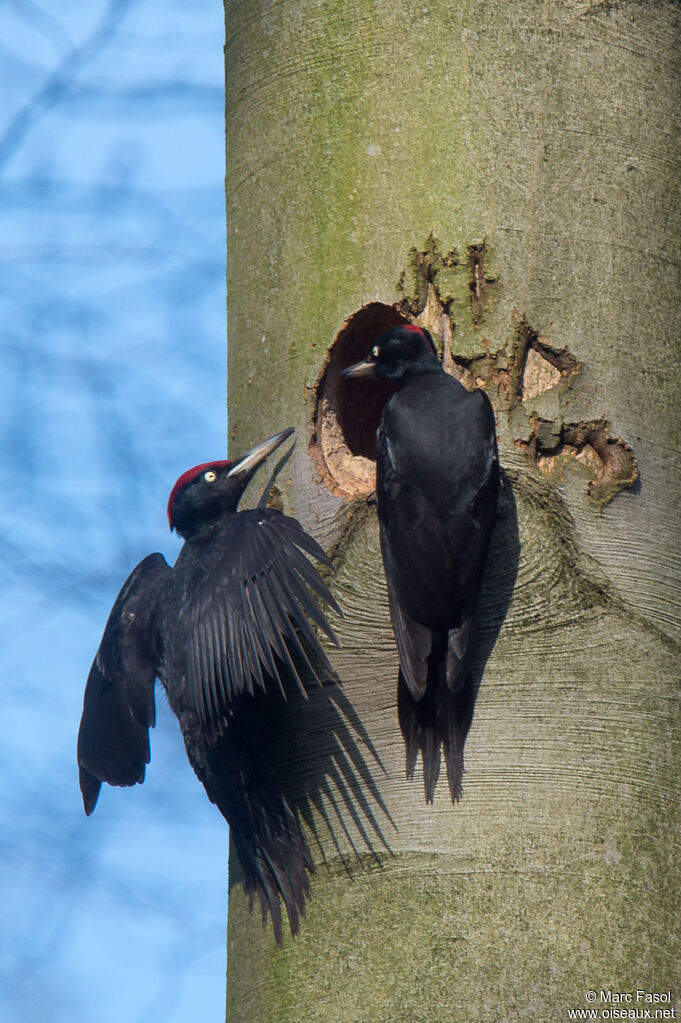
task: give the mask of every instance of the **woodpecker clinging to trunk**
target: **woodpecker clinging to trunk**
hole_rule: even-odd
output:
[[[329,672],[331,667],[308,620],[308,615],[335,644],[337,640],[314,595],[341,613],[332,595],[305,553],[330,566],[324,551],[295,519],[263,507],[237,512],[239,500],[258,466],[293,432],[291,428],[267,440],[241,458],[203,464],[186,471],[176,482],[168,503],[169,524],[185,541],[172,569],[160,553],[148,555],[131,573],[115,601],[87,681],[78,741],[80,783],[86,815],[93,811],[103,782],[126,787],[142,781],[150,758],[148,729],[155,724],[154,680],[160,678],[181,728],[189,760],[211,799],[228,821],[251,901],[258,896],[264,920],[270,912],[277,941],[281,942],[280,895],[285,904],[292,933],[296,933],[309,889],[307,872],[314,868],[296,811],[290,805],[263,749],[240,724],[240,707],[248,717],[258,694],[284,689],[289,678],[305,693],[299,666],[316,678],[302,643]]]
[[[422,753],[426,799],[432,801],[440,767],[440,748],[444,749],[452,801],[460,799],[464,743],[473,711],[468,672],[477,623],[478,601],[496,508],[499,475],[494,413],[487,395],[481,389],[470,392],[441,368],[430,333],[412,324],[390,329],[377,339],[367,359],[343,371],[345,377],[371,377],[398,382],[400,389],[385,404],[377,436],[377,499],[382,554],[387,582],[392,625],[399,654],[398,711],[407,751],[407,776],[412,775],[419,749]]]

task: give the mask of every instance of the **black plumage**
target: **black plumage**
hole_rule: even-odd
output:
[[[392,328],[377,340],[367,359],[343,371],[349,377],[368,376],[398,382],[399,390],[385,404],[377,436],[377,500],[382,554],[387,581],[391,619],[399,656],[398,711],[407,751],[407,775],[412,775],[419,749],[423,758],[426,799],[432,801],[440,767],[441,746],[444,750],[452,800],[460,798],[464,743],[472,715],[470,663],[478,617],[479,592],[495,514],[499,476],[494,414],[489,399],[482,390],[470,391],[442,369],[429,333],[413,325]]]
[[[259,700],[274,690],[284,695],[290,681],[305,695],[304,677],[319,675],[308,656],[331,673],[330,666],[308,617],[336,644],[337,640],[316,598],[341,612],[334,598],[306,554],[331,567],[323,550],[296,520],[266,507],[237,512],[238,503],[255,470],[293,431],[289,429],[264,442],[242,458],[203,464],[184,473],[173,487],[168,506],[169,523],[185,541],[172,569],[159,553],[147,556],[130,574],[116,600],[88,678],[78,741],[79,776],[86,814],[93,812],[102,782],[125,787],[142,782],[150,759],[148,730],[155,720],[154,683],[159,678],[180,724],[188,757],[210,798],[228,821],[250,898],[258,896],[264,920],[270,913],[277,941],[281,942],[281,895],[295,935],[309,890],[308,875],[313,866],[304,832],[255,731],[239,722],[252,719]]]

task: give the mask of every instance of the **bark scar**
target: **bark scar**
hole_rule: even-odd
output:
[[[375,485],[375,434],[382,408],[392,391],[388,386],[379,393],[376,384],[346,388],[339,371],[365,356],[376,336],[398,323],[414,323],[429,330],[437,343],[444,369],[470,389],[484,387],[496,408],[500,436],[524,451],[528,459],[550,481],[561,479],[568,466],[575,461],[588,473],[587,495],[602,510],[620,490],[634,485],[640,475],[632,446],[616,435],[605,415],[575,419],[575,404],[590,405],[583,397],[588,388],[580,379],[582,364],[566,347],[558,348],[534,329],[526,318],[513,311],[510,331],[505,338],[486,337],[483,328],[502,281],[488,270],[489,253],[486,240],[469,244],[462,260],[455,248],[445,252],[431,230],[423,249],[411,248],[408,266],[401,274],[396,286],[402,297],[392,305],[372,301],[347,318],[330,347],[324,367],[312,392],[314,403],[311,452],[330,491],[347,499],[368,498]]]
[[[485,269],[487,251],[486,240],[479,244],[472,244],[468,246],[467,255],[472,278],[469,283],[470,297],[470,310],[474,326],[478,326],[482,321],[485,308],[491,297],[490,293],[493,286],[498,283],[498,278],[487,273]]]

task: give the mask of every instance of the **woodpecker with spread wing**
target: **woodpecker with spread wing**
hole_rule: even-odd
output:
[[[308,872],[314,869],[304,833],[262,746],[239,722],[252,716],[258,700],[275,690],[283,694],[291,681],[305,694],[304,677],[318,678],[319,665],[331,673],[331,668],[308,617],[337,645],[337,640],[316,598],[341,613],[336,601],[306,554],[331,567],[322,547],[294,519],[269,508],[237,511],[241,496],[259,465],[293,432],[291,428],[267,440],[242,457],[199,465],[185,472],[174,485],[168,505],[169,524],[185,541],[172,569],[159,552],[148,556],[131,572],[115,602],[87,681],[78,741],[79,777],[86,815],[93,812],[103,782],[119,787],[142,783],[150,757],[148,729],[155,724],[154,683],[159,678],[180,724],[188,757],[208,796],[228,821],[251,901],[258,896],[263,916],[271,915],[277,942],[281,943],[281,895],[287,911],[292,934],[296,933],[309,891]]]
[[[399,389],[385,404],[377,436],[377,497],[381,544],[393,630],[399,655],[398,711],[407,751],[407,776],[412,776],[419,749],[423,760],[426,800],[432,803],[443,747],[452,801],[460,799],[463,768],[463,747],[472,713],[469,671],[478,617],[479,593],[496,510],[499,475],[494,413],[487,395],[481,389],[470,391],[443,370],[429,332],[408,323],[389,330],[377,339],[367,359],[344,370],[345,377],[370,377],[397,382]]]

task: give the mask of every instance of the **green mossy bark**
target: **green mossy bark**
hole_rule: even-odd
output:
[[[346,613],[335,665],[381,759],[382,769],[362,750],[381,795],[365,790],[364,840],[334,779],[309,814],[318,836],[319,867],[301,934],[278,950],[257,917],[248,913],[235,864],[230,891],[227,1020],[345,1023],[563,1020],[571,1008],[584,1008],[586,989],[672,991],[681,1012],[679,741],[680,549],[678,523],[681,253],[679,81],[681,9],[677,3],[488,0],[408,6],[393,0],[345,4],[292,0],[226,0],[229,418],[234,450],[290,424],[298,428],[298,441],[283,500],[338,559],[334,589]],[[583,366],[560,403],[576,420],[604,417],[635,452],[643,483],[599,511],[586,496],[583,467],[567,466],[565,480],[547,483],[514,446],[504,407],[498,409],[502,457],[515,491],[521,554],[514,598],[484,677],[467,746],[464,799],[452,808],[441,781],[434,806],[424,805],[420,775],[408,784],[394,706],[396,667],[373,510],[330,495],[309,453],[315,389],[329,346],[344,320],[369,301],[399,302],[398,279],[432,230],[443,252],[486,241],[488,268],[497,280],[477,324],[467,308],[460,273],[443,270],[442,287],[452,286],[455,352],[509,351],[521,316],[549,346],[570,351]],[[303,796],[320,777],[323,720],[301,756],[294,727],[288,736],[293,784]],[[489,601],[505,569],[504,530],[499,530],[487,585]]]

